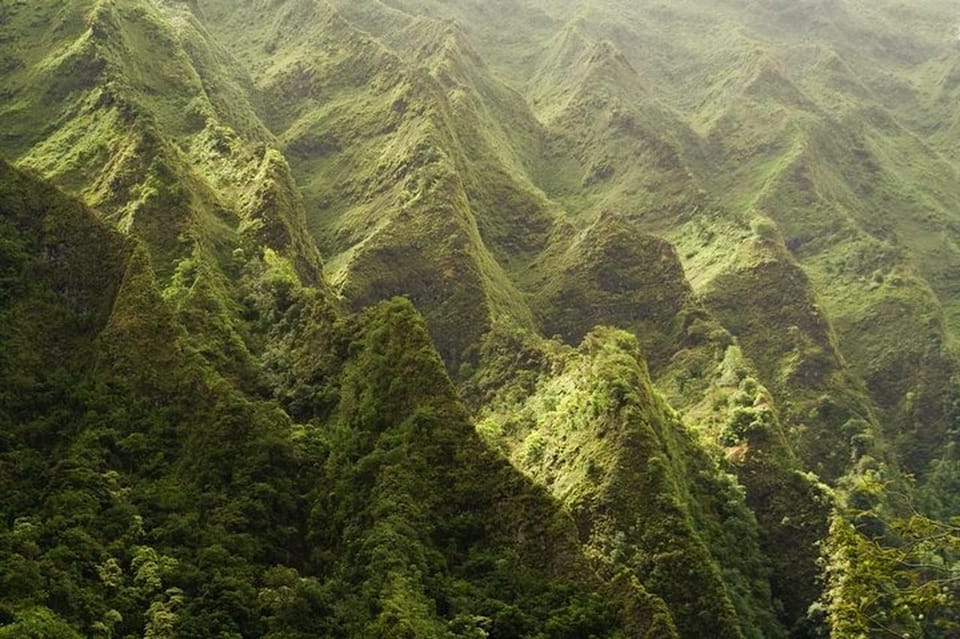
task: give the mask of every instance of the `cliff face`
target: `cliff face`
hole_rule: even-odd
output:
[[[12,496],[0,505],[0,636],[357,637],[814,637],[845,628],[851,566],[834,561],[862,542],[903,549],[913,529],[890,523],[912,513],[943,521],[957,515],[955,447],[960,189],[955,178],[956,7],[943,0],[914,3],[688,1],[670,6],[578,1],[75,0],[0,3],[0,471]],[[897,633],[949,627],[950,590],[942,601],[876,598],[861,631],[883,611]],[[886,575],[872,587],[889,595],[905,578]]]

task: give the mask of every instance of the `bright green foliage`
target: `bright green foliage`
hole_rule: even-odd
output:
[[[7,639],[80,639],[81,635],[74,630],[71,626],[47,608],[32,608],[15,616],[13,623],[0,627],[0,638]]]
[[[494,445],[502,446],[515,464],[549,489],[572,512],[591,555],[604,574],[613,574],[626,565],[650,591],[665,600],[681,636],[777,636],[783,632],[773,614],[765,562],[758,548],[756,523],[743,502],[741,490],[704,456],[674,414],[653,390],[635,339],[626,333],[599,329],[590,333],[576,352],[522,340],[530,384],[508,384],[489,403],[498,408],[484,414],[479,427]],[[504,339],[490,342],[484,359],[516,370],[517,362],[509,361],[517,346]],[[488,378],[505,372],[493,367],[480,372]],[[677,574],[689,575],[697,589],[688,588]],[[727,571],[722,573],[714,558],[721,559]],[[522,409],[511,410],[517,401]]]
[[[318,395],[309,395],[268,371],[260,387],[276,389],[280,402],[242,391],[243,378],[231,382],[197,348],[203,335],[190,335],[161,295],[144,251],[103,228],[86,209],[53,189],[4,165],[1,197],[6,243],[11,247],[3,339],[3,435],[0,468],[12,498],[2,502],[0,634],[45,637],[205,637],[476,636],[480,629],[495,637],[621,637],[623,626],[649,630],[657,625],[642,588],[627,581],[606,585],[594,576],[580,550],[571,521],[551,500],[480,443],[415,310],[406,300],[390,302],[359,316],[340,319],[317,290],[302,288],[292,267],[269,250],[248,267],[238,290],[246,290],[250,327],[264,314],[273,326],[256,351],[311,369]],[[83,358],[45,356],[38,348],[72,339]],[[70,280],[88,268],[115,283],[91,291]],[[304,362],[308,350],[319,347],[324,357]],[[207,318],[223,314],[229,305],[209,308]],[[293,338],[308,334],[318,341],[304,345]],[[41,304],[43,314],[20,315]],[[294,426],[288,410],[305,418]]]
[[[957,559],[960,548],[960,527],[916,514],[908,518],[893,520],[881,538],[857,525],[856,518],[873,517],[870,513],[862,513],[852,521],[840,515],[834,517],[823,557],[829,585],[825,593],[826,609],[833,637],[868,637],[882,635],[937,638],[954,636],[960,626],[957,607],[960,590],[957,586]],[[875,528],[875,520],[869,527]]]
[[[0,154],[18,168],[0,162],[0,623],[0,633],[106,637],[760,637],[876,634],[878,618],[897,634],[949,636],[954,620],[929,588],[955,560],[950,521],[958,514],[956,445],[960,244],[956,98],[960,81],[955,2],[816,1],[426,0],[0,0]],[[833,516],[835,492],[862,512],[854,521]],[[917,516],[892,493],[909,492],[926,517]]]

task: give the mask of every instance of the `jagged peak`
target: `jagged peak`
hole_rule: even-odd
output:
[[[761,58],[756,63],[752,72],[747,76],[743,89],[743,94],[753,97],[771,97],[789,106],[796,106],[805,108],[814,107],[814,103],[788,78],[781,61],[771,58]]]
[[[399,34],[391,37],[391,41],[396,42],[408,50],[415,50],[417,57],[421,59],[428,59],[438,55],[455,58],[463,58],[468,62],[482,68],[487,65],[476,50],[462,26],[454,19],[436,19],[418,15]]]
[[[620,69],[625,69],[634,74],[638,74],[636,68],[631,64],[626,56],[618,47],[608,40],[603,40],[593,45],[590,50],[583,56],[584,64],[588,66],[603,66],[610,65]]]
[[[566,78],[577,78],[582,85],[594,81],[621,81],[628,78],[627,85],[633,85],[640,82],[640,75],[624,53],[611,41],[604,39],[597,40],[588,35],[578,20],[569,24],[555,36],[548,47],[545,61],[536,74],[540,79],[539,83],[554,81],[557,74]]]

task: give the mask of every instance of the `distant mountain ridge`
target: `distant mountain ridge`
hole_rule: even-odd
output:
[[[896,519],[916,508],[941,521],[957,516],[957,467],[960,197],[954,128],[959,12],[951,2],[695,0],[666,4],[525,0],[277,0],[0,2],[0,173],[3,392],[0,472],[13,488],[0,531],[7,580],[0,582],[0,636],[303,637],[819,637],[837,630],[842,576],[823,553],[841,543],[839,520],[855,522],[855,534],[897,547]],[[946,632],[949,614],[887,611],[897,632]]]

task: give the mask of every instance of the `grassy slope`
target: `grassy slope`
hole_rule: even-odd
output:
[[[391,48],[360,31],[325,3],[297,2],[282,8],[266,33],[247,17],[252,6],[237,11],[232,3],[204,3],[204,13],[223,36],[247,43],[239,54],[255,76],[267,110],[265,120],[283,142],[306,195],[313,235],[330,258],[329,276],[349,305],[357,308],[395,294],[407,294],[428,317],[433,336],[447,362],[455,367],[494,319],[505,315],[529,327],[532,317],[503,270],[511,265],[504,255],[522,259],[542,245],[553,222],[541,194],[527,182],[513,178],[524,158],[510,147],[537,147],[537,129],[531,117],[527,132],[512,137],[497,132],[486,109],[520,109],[523,100],[478,72],[476,58],[455,30],[438,23],[401,18],[395,26],[406,49]],[[520,217],[526,228],[506,223]],[[499,122],[519,119],[498,113]]]
[[[742,343],[748,364],[770,390],[788,439],[786,452],[829,479],[844,474],[870,440],[876,455],[922,475],[952,433],[956,359],[951,344],[954,300],[956,180],[947,126],[956,119],[950,101],[956,54],[953,6],[938,1],[907,8],[895,4],[801,3],[674,3],[668,8],[612,3],[574,6],[531,2],[511,4],[515,28],[478,3],[393,3],[412,13],[430,11],[459,19],[485,58],[520,90],[575,163],[555,162],[550,170],[528,174],[580,224],[594,220],[597,208],[624,212],[675,242],[695,292]],[[657,379],[673,400],[706,426],[737,417],[701,409],[717,394],[709,381],[677,393],[677,379],[698,378],[679,365]],[[546,254],[541,273],[563,272],[564,264],[549,257],[566,255],[575,235],[563,231]],[[776,223],[771,257],[747,248],[766,232],[768,217]],[[751,488],[759,505],[766,503],[768,479]],[[680,349],[678,355],[693,364],[711,360]],[[637,147],[651,129],[662,143]],[[627,325],[612,305],[606,321]],[[576,318],[579,303],[570,303],[560,311]],[[553,315],[552,307],[534,303],[536,314]],[[772,287],[792,297],[786,305]],[[596,299],[581,307],[596,310]]]
[[[278,400],[255,396],[220,373],[194,345],[198,326],[162,297],[147,250],[104,226],[80,203],[3,163],[0,167],[3,306],[0,475],[8,479],[13,499],[4,501],[0,543],[5,555],[0,588],[0,625],[39,624],[39,632],[147,634],[166,627],[181,636],[386,636],[413,632],[420,636],[524,636],[547,628],[550,636],[675,636],[662,603],[625,577],[604,585],[592,575],[569,517],[538,488],[481,444],[427,336],[423,321],[408,302],[395,301],[354,317],[341,317],[317,289],[301,287],[291,263],[272,256],[259,270],[251,264],[240,283],[267,327],[262,371],[287,372],[275,359],[290,360],[305,377],[267,379]]]
[[[166,45],[175,24],[200,37],[183,48],[207,62],[223,55],[183,9],[148,3],[136,7],[98,3],[88,16],[94,25],[80,38],[100,37],[107,47],[129,46],[115,53],[105,83],[117,77],[132,110],[129,135],[146,137],[156,146],[124,153],[122,136],[102,139],[102,155],[48,165],[56,139],[33,139],[13,156],[95,203],[101,216],[146,244],[131,260],[99,341],[101,372],[70,371],[79,380],[90,374],[99,386],[77,403],[92,418],[126,396],[140,397],[122,413],[103,418],[95,433],[83,422],[78,427],[85,446],[109,440],[118,419],[143,424],[123,445],[118,463],[143,469],[145,477],[123,470],[117,479],[134,501],[120,506],[147,518],[150,541],[179,568],[162,578],[171,589],[145,615],[148,626],[168,609],[181,637],[224,632],[258,635],[265,631],[347,634],[490,632],[508,637],[546,629],[553,634],[675,636],[665,605],[628,577],[614,579],[602,598],[583,589],[597,587],[579,556],[573,527],[540,492],[481,448],[411,308],[401,304],[358,320],[337,338],[325,292],[298,293],[301,282],[317,283],[315,252],[301,244],[302,209],[281,155],[264,147],[272,138],[262,130],[217,129],[213,147],[191,155],[204,140],[172,115],[184,105],[163,103],[194,91],[202,105],[214,86],[140,87],[139,50],[127,40],[143,26]],[[120,633],[136,629],[142,617],[135,608],[149,593],[129,586],[77,605],[29,588],[4,589],[5,618],[24,605],[49,605],[79,629],[121,623]],[[293,522],[288,500],[298,493],[312,499],[310,484],[293,486],[287,473],[262,482],[264,464],[279,462],[302,479],[317,473],[316,458],[297,459],[297,449],[331,456],[317,479],[339,484],[339,505],[323,490],[320,503],[293,508],[297,512],[314,511],[310,521]],[[311,611],[305,616],[274,609],[257,617],[258,605],[244,599],[298,582]],[[125,540],[94,536],[74,564],[109,561],[124,567],[139,550],[125,546]],[[88,104],[89,91],[71,91],[65,118],[53,136],[81,130],[113,102]],[[218,538],[218,559],[239,581],[222,582],[194,552]],[[59,554],[63,532],[38,513],[34,521],[50,543],[29,552]],[[149,218],[174,202],[180,203],[181,247],[171,249],[171,221]],[[257,397],[276,394],[285,411],[325,427],[303,436],[277,406]],[[130,193],[165,186],[150,207],[121,212]],[[61,329],[53,325],[49,337],[26,336],[21,350],[40,366],[34,343],[59,342]],[[90,589],[80,575],[61,580],[68,600]],[[10,390],[47,418],[30,388],[16,386]],[[144,185],[140,168],[104,163],[105,159],[152,162]],[[337,580],[325,585],[306,575],[321,568]],[[421,472],[410,466],[429,431]],[[95,472],[113,472],[114,458],[96,460]],[[340,350],[362,354],[355,365],[338,360]],[[392,433],[390,400],[404,411]],[[432,511],[435,499],[450,504],[449,518]],[[477,546],[477,537],[490,538],[494,553]],[[277,529],[249,524],[264,515]],[[174,63],[183,63],[179,46],[170,45]],[[41,569],[40,579],[59,566],[54,560]],[[357,541],[357,521],[371,528]],[[209,72],[222,80],[232,77],[221,68]],[[32,183],[29,190],[61,197]],[[308,301],[324,311],[303,313]],[[9,512],[34,517],[27,506]],[[509,550],[518,538],[535,542]],[[463,518],[463,503],[470,504],[470,522]],[[132,183],[113,180],[119,169]],[[324,608],[335,590],[336,609]],[[196,75],[181,64],[178,75]],[[309,335],[306,349],[295,335]],[[65,491],[83,490],[67,481]],[[20,440],[7,442],[22,453]],[[269,562],[281,566],[261,573]],[[149,463],[139,457],[154,450]],[[397,353],[384,359],[384,347]]]
[[[222,47],[214,43],[186,5],[175,3],[120,3],[104,1],[35,4],[10,7],[0,28],[4,38],[15,41],[20,62],[3,67],[8,96],[0,114],[6,136],[2,151],[10,160],[35,171],[89,203],[102,218],[145,243],[153,267],[162,280],[165,295],[190,321],[198,347],[221,365],[235,364],[235,376],[250,365],[252,345],[237,318],[240,303],[225,274],[235,274],[241,265],[260,256],[265,246],[293,262],[302,280],[321,286],[321,264],[316,248],[306,233],[302,200],[285,161],[248,102],[249,85]]]
[[[757,523],[730,475],[720,472],[676,415],[652,388],[638,343],[629,333],[605,328],[592,331],[577,349],[507,331],[491,336],[483,349],[486,365],[470,393],[485,395],[478,428],[491,445],[502,450],[516,467],[547,488],[572,512],[590,555],[604,574],[627,568],[667,603],[682,636],[774,637],[784,634],[771,605],[768,567],[759,550]]]
[[[521,29],[493,36],[481,19],[483,11],[471,2],[429,8],[462,20],[501,74],[517,82],[545,122],[574,133],[574,153],[590,168],[590,158],[626,152],[634,142],[621,131],[631,109],[644,104],[640,123],[654,121],[659,136],[671,143],[654,149],[662,163],[678,157],[682,168],[674,178],[655,182],[656,208],[644,203],[642,181],[659,175],[639,155],[611,163],[617,170],[588,173],[575,198],[563,198],[571,212],[589,211],[596,203],[640,217],[648,227],[676,242],[696,292],[725,287],[730,272],[745,273],[753,258],[737,247],[751,233],[734,230],[758,216],[770,216],[778,225],[792,256],[806,273],[805,294],[821,304],[831,330],[804,336],[851,369],[820,389],[854,399],[854,413],[883,425],[913,470],[922,470],[937,450],[949,426],[954,358],[949,348],[953,298],[955,170],[939,122],[952,122],[948,101],[950,61],[955,55],[950,6],[939,1],[908,9],[884,3],[869,7],[840,3],[677,3],[669,7],[649,8],[617,3],[552,7],[528,1],[519,14],[531,17],[532,45],[528,56],[497,55],[497,43],[521,37]],[[785,387],[775,378],[795,364],[785,362],[762,379],[782,400],[817,391],[795,377]],[[800,324],[785,317],[780,328],[770,333],[776,348],[802,356],[789,329]],[[644,179],[629,179],[632,191],[623,191],[617,173],[639,167]],[[760,296],[747,303],[756,314],[780,311]],[[807,412],[801,400],[788,420],[802,432]],[[877,285],[891,269],[902,274],[906,287]],[[747,356],[767,367],[767,350],[747,344]],[[911,369],[891,398],[890,375]],[[719,292],[721,296],[753,295],[750,287]],[[906,309],[906,316],[894,321],[887,308]],[[838,458],[826,475],[841,473],[845,462]],[[570,126],[572,114],[585,109],[580,125]],[[837,259],[845,260],[845,277],[837,278]],[[904,351],[901,334],[917,335]],[[916,276],[930,283],[914,294]],[[610,124],[600,134],[586,122]],[[906,407],[924,405],[922,418]],[[589,175],[604,175],[599,190]],[[583,70],[591,61],[605,72]],[[918,405],[904,399],[924,395]],[[673,206],[675,191],[685,195]],[[532,18],[547,13],[553,20]]]
[[[93,203],[105,217],[146,240],[169,297],[208,338],[200,350],[222,369],[257,356],[265,345],[234,319],[244,306],[221,274],[248,262],[276,271],[263,243],[296,261],[300,277],[314,278],[318,263],[305,227],[331,259],[327,268],[336,288],[354,308],[404,293],[426,314],[433,341],[466,380],[484,361],[482,334],[501,325],[556,332],[575,344],[594,323],[640,332],[655,383],[702,435],[703,446],[736,471],[761,522],[760,544],[775,560],[774,593],[794,622],[815,597],[811,544],[823,532],[822,496],[793,472],[803,468],[835,480],[866,454],[921,473],[941,448],[953,420],[957,191],[949,125],[956,120],[952,8],[945,1],[906,7],[889,3],[692,1],[656,6],[604,2],[288,2],[270,11],[258,2],[200,2],[198,15],[175,3],[79,3],[5,7],[0,37],[27,43],[3,59],[3,150]],[[734,600],[745,633],[762,626],[763,598]],[[140,66],[142,50],[164,51],[164,73]],[[282,391],[306,406],[319,400],[293,379]],[[204,29],[236,45],[243,72]],[[279,146],[292,167],[306,204],[302,209]],[[777,555],[783,544],[806,548],[795,557]],[[522,442],[502,441],[511,456],[523,454]],[[525,413],[520,397],[498,413]],[[589,481],[573,472],[567,478],[582,490]]]
[[[655,10],[609,4],[589,7],[522,5],[525,32],[491,28],[497,18],[479,4],[367,3],[339,5],[336,15],[319,2],[287,6],[286,28],[261,37],[248,19],[244,60],[260,80],[260,89],[294,113],[272,125],[287,142],[308,198],[316,237],[337,256],[332,262],[339,289],[360,303],[402,291],[423,307],[448,363],[460,364],[458,349],[477,343],[483,328],[458,333],[451,349],[449,327],[483,296],[505,289],[502,274],[512,277],[511,302],[485,316],[531,326],[515,289],[526,290],[539,328],[576,342],[594,323],[612,323],[641,333],[660,385],[727,454],[767,471],[741,476],[768,527],[770,547],[793,534],[777,523],[776,513],[792,510],[818,512],[817,494],[790,490],[789,470],[797,464],[832,479],[845,473],[855,437],[897,438],[907,426],[901,416],[877,412],[874,374],[846,357],[864,352],[843,328],[856,322],[830,303],[839,298],[800,248],[808,237],[846,239],[828,205],[814,207],[802,192],[818,188],[800,181],[804,157],[833,158],[823,179],[861,199],[842,152],[808,148],[818,139],[838,148],[844,135],[853,135],[834,112],[844,101],[824,98],[792,80],[796,54],[786,22],[810,18],[779,14],[765,22],[745,21],[743,7],[692,2]],[[391,220],[410,206],[394,194],[412,165],[402,135],[420,135],[430,129],[412,168],[448,166],[465,186],[424,192],[424,205],[454,211],[479,233],[469,234],[464,252],[439,256],[408,239],[407,231],[423,237],[436,219],[408,214],[400,232]],[[664,291],[633,239],[625,242],[626,261],[610,257],[620,241],[610,225],[589,226],[603,211],[613,211],[676,243],[700,304],[681,280]],[[773,408],[773,440],[749,445],[751,432],[714,367],[725,359],[731,334],[741,341],[746,376],[755,375]],[[815,64],[831,85],[857,92],[841,60],[821,51]],[[498,84],[465,35],[528,97],[529,110]],[[921,466],[941,438],[947,417],[941,413],[916,455]],[[778,225],[768,250],[747,226],[756,217]],[[244,18],[223,19],[209,2],[206,16],[226,34],[243,27]],[[529,32],[534,46],[523,56],[504,55],[497,44],[521,42]],[[813,585],[787,606],[794,620],[816,594]],[[622,269],[633,263],[646,280],[607,273],[613,261]],[[775,486],[800,501],[771,505],[767,495]],[[496,277],[467,277],[491,256]],[[811,584],[811,553],[792,566]],[[855,26],[811,25],[810,30],[833,36]],[[867,236],[881,232],[878,220],[853,220]],[[386,262],[405,264],[398,282],[382,272]],[[527,205],[512,206],[517,183],[532,197]],[[454,273],[454,287],[418,285]],[[419,89],[398,97],[397,84],[409,77]],[[423,14],[457,17],[465,27],[442,24]],[[814,541],[824,522],[810,521],[804,544]],[[933,356],[930,370],[949,370],[949,358]],[[791,217],[784,206],[791,200],[807,219]],[[422,105],[413,124],[407,114],[412,104]],[[779,594],[789,598],[789,577]],[[944,392],[926,386],[927,397]]]
[[[896,391],[900,398],[925,394],[924,426],[902,409],[882,410],[877,417],[896,438],[922,440],[905,455],[908,466],[921,471],[944,436],[950,417],[938,408],[952,392],[953,357],[948,348],[955,295],[955,172],[945,127],[955,119],[948,98],[956,49],[951,5],[933,0],[909,9],[892,4],[738,2],[710,3],[688,1],[665,7],[646,7],[620,3],[548,5],[532,1],[511,6],[516,26],[497,22],[491,11],[474,3],[394,3],[409,12],[433,12],[460,20],[496,71],[522,89],[543,123],[570,140],[566,148],[577,159],[582,182],[571,181],[569,171],[561,171],[563,188],[550,188],[551,178],[540,179],[546,193],[556,196],[573,216],[592,221],[596,207],[628,214],[675,243],[697,293],[730,269],[743,271],[737,256],[749,221],[759,215],[775,219],[789,249],[810,281],[805,285],[835,327],[836,338],[807,336],[828,352],[835,349],[859,379],[840,383],[839,394],[868,392],[867,403],[891,404],[890,389],[882,389],[882,378],[909,360],[919,376]],[[929,282],[929,290],[904,307],[896,288],[876,285],[891,270]],[[917,336],[907,360],[894,357],[903,332]],[[895,325],[884,307],[913,308]],[[500,45],[525,39],[529,46],[524,56]],[[930,321],[942,345],[932,350],[926,336]],[[778,330],[779,348],[791,349],[789,332]],[[766,366],[765,352],[756,349],[746,354]],[[836,276],[840,255],[846,263],[842,279]],[[756,312],[774,311],[757,298]],[[769,374],[763,382],[778,385]]]
[[[454,348],[477,343],[483,330],[483,307],[475,301],[469,311],[457,309],[457,296],[480,294],[473,278],[457,275],[451,291],[432,284],[442,266],[445,279],[464,268],[476,270],[476,251],[498,258],[502,272],[514,277],[518,288],[538,292],[531,302],[545,331],[566,333],[559,312],[590,306],[566,300],[561,263],[571,262],[566,282],[590,296],[591,286],[580,283],[581,269],[595,271],[595,281],[610,286],[610,304],[623,310],[616,318],[605,308],[579,318],[567,338],[576,341],[597,322],[623,321],[665,333],[660,339],[645,331],[645,343],[662,342],[656,355],[662,368],[676,350],[679,334],[705,312],[696,308],[675,257],[660,241],[651,239],[650,251],[632,248],[629,231],[620,239],[608,224],[594,225],[586,243],[571,234],[571,226],[553,220],[563,204],[548,208],[549,191],[572,194],[583,186],[610,180],[624,186],[641,176],[652,176],[646,192],[653,193],[664,180],[652,175],[655,163],[663,165],[661,173],[688,177],[680,165],[661,162],[656,150],[673,147],[656,136],[670,116],[664,113],[651,118],[636,110],[622,113],[613,104],[610,117],[617,126],[612,137],[602,127],[586,142],[547,134],[518,96],[493,79],[458,27],[394,11],[374,2],[351,4],[334,14],[322,3],[299,2],[278,11],[272,30],[265,36],[247,14],[214,2],[203,5],[206,18],[218,30],[249,44],[240,55],[256,77],[265,102],[277,101],[267,118],[286,144],[312,207],[310,215],[318,240],[339,256],[331,260],[333,276],[350,303],[361,305],[390,293],[405,292],[424,312],[448,365],[461,362]],[[422,240],[448,207],[443,189],[417,191],[414,205],[394,194],[405,182],[437,165],[455,167],[466,196],[453,207],[479,230],[460,253],[435,255],[442,244]],[[616,52],[604,46],[572,51],[583,70],[572,78],[576,99],[556,112],[564,126],[576,131],[590,115],[594,91],[616,93],[620,82],[634,73]],[[595,244],[627,252],[646,288],[612,273],[622,264],[604,263],[607,251],[581,247]],[[663,304],[655,275],[643,272],[645,259],[660,261],[676,282]],[[528,312],[518,305],[499,307],[498,325],[531,327]],[[590,149],[601,142],[615,152],[622,136],[638,144],[628,157],[600,157]],[[412,159],[404,149],[408,136],[427,135]],[[743,614],[771,615],[762,601],[741,606]],[[605,196],[601,185],[581,202],[625,199],[624,195]],[[611,177],[599,163],[628,166],[631,172]],[[563,181],[551,170],[555,157],[565,164]],[[496,281],[480,281],[488,296],[497,294]],[[376,41],[349,25],[348,20],[380,37]],[[716,365],[706,354],[696,371]],[[759,622],[747,618],[746,632],[756,632]],[[717,584],[720,600],[728,600],[724,585]],[[630,163],[634,157],[648,157],[640,167]],[[629,93],[615,102],[625,106],[634,94]],[[636,303],[650,308],[636,316]],[[470,312],[470,324],[463,324],[463,312]],[[543,189],[532,186],[548,176]],[[451,346],[450,326],[458,328]],[[382,272],[388,259],[390,276]],[[582,157],[572,151],[578,143]]]
[[[215,45],[185,6],[151,2],[129,5],[106,1],[70,3],[67,9],[56,3],[39,3],[14,8],[2,26],[4,37],[18,42],[17,51],[29,51],[32,56],[5,68],[5,85],[10,96],[2,112],[7,141],[3,149],[9,158],[50,178],[63,187],[84,197],[102,216],[148,241],[159,273],[169,276],[178,262],[197,247],[206,255],[223,262],[238,242],[236,231],[257,228],[258,207],[269,206],[267,189],[285,190],[295,206],[284,206],[276,212],[285,229],[264,229],[273,248],[303,259],[303,274],[315,281],[318,262],[310,242],[305,242],[296,204],[299,196],[292,188],[283,160],[266,152],[271,139],[246,100],[242,77],[238,77],[224,50]],[[34,27],[39,23],[52,25],[47,33]]]

